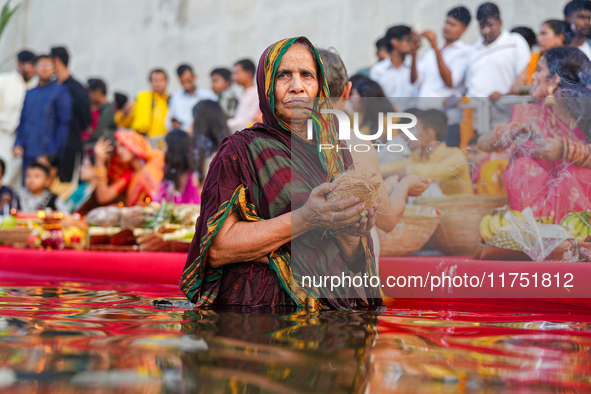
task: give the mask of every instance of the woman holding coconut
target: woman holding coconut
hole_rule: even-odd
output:
[[[355,196],[335,201],[327,201],[325,196],[337,187],[338,183],[328,183],[354,164],[347,150],[318,150],[318,144],[327,140],[336,143],[337,133],[334,122],[328,121],[328,130],[317,131],[313,141],[307,140],[307,119],[317,97],[326,104],[329,94],[321,62],[315,48],[305,37],[280,40],[268,48],[261,57],[257,73],[257,84],[263,121],[225,139],[211,165],[203,187],[201,213],[180,285],[187,297],[199,307],[258,306],[285,307],[337,308],[355,309],[381,306],[382,302],[377,287],[366,287],[347,292],[322,293],[316,287],[302,287],[302,276],[315,273],[330,276],[376,275],[376,261],[372,252],[371,238],[367,236],[375,223],[375,206],[364,207],[364,201]],[[297,251],[292,248],[297,240]]]

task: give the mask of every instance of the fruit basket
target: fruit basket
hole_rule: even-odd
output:
[[[586,211],[578,212],[571,211],[568,215],[564,216],[560,223],[564,228],[580,242],[585,240],[591,233],[591,211],[587,210]]]
[[[24,228],[19,228],[17,229],[0,229],[0,245],[11,246],[18,244],[27,244],[27,238],[32,230]]]
[[[387,233],[377,228],[380,244],[380,256],[384,257],[407,256],[419,250],[426,244],[433,234],[441,221],[441,214],[437,209],[427,206],[407,205],[404,212],[403,216],[396,226],[392,231]]]
[[[447,196],[424,198],[426,197],[418,197],[414,204],[431,206],[439,210],[442,214],[441,222],[429,241],[430,246],[446,255],[452,255],[473,256],[476,250],[480,236],[480,224],[483,217],[491,212],[496,208],[504,206],[507,202],[507,197],[503,196],[471,195],[449,195]]]
[[[188,252],[194,232],[195,224],[200,211],[200,206],[193,204],[175,204],[163,202],[161,205],[153,203],[148,206],[125,208],[114,206],[97,208],[89,212],[86,219],[90,226],[89,230],[89,246],[91,250],[107,250],[153,252]]]

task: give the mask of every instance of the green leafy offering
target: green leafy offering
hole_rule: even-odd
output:
[[[160,226],[166,222],[172,222],[173,217],[173,213],[174,203],[167,203],[166,200],[163,200],[160,207],[155,214],[148,218],[144,227],[154,229]]]

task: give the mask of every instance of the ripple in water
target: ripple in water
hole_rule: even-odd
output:
[[[458,393],[502,393],[585,392],[591,390],[591,314],[502,314],[396,309],[380,313],[339,312],[241,313],[230,311],[201,311],[178,307],[154,308],[150,302],[165,297],[180,306],[184,300],[174,288],[42,282],[27,287],[14,283],[0,283],[0,390],[12,393],[199,393]]]

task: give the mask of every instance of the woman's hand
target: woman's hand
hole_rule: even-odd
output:
[[[428,178],[422,176],[416,175],[408,175],[403,178],[401,182],[408,188],[407,196],[413,197],[420,196],[430,185],[432,181]]]
[[[542,134],[540,129],[538,125],[531,121],[524,124],[520,124],[509,129],[509,135],[513,141],[523,143],[531,140],[536,139],[536,136],[541,136]]]
[[[337,183],[323,183],[312,190],[307,202],[301,209],[301,218],[304,224],[308,229],[325,228],[335,230],[346,228],[355,224],[364,218],[359,214],[365,210],[364,209],[359,197],[351,197],[346,199],[335,201],[327,202],[325,196],[337,187]]]
[[[337,231],[336,236],[340,233],[344,233],[350,236],[359,237],[369,234],[371,230],[375,225],[377,214],[377,207],[381,200],[380,196],[376,202],[376,206],[365,211],[365,217],[361,219],[358,223],[353,224],[353,225]]]
[[[96,162],[102,164],[102,165],[106,164],[109,155],[113,152],[114,148],[109,141],[104,139],[102,136],[96,143],[94,147],[94,151]]]
[[[555,161],[562,158],[563,154],[563,146],[561,141],[555,138],[547,138],[543,139],[538,139],[537,143],[539,143],[531,152],[534,156],[540,159],[551,162]]]

